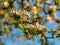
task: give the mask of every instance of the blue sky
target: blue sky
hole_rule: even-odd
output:
[[[7,35],[5,33],[2,37],[2,43],[3,41],[5,45],[31,45],[29,44],[36,45],[41,45],[39,38],[40,40],[40,38],[36,36],[34,39],[34,42],[32,39],[30,40],[18,39],[19,34],[20,35],[21,35],[25,34],[23,33],[22,32],[20,29],[16,28],[13,27],[11,34],[10,32],[10,37],[9,38],[5,36]],[[49,45],[52,45],[54,42],[54,45],[59,45],[60,43],[60,39],[54,38],[56,39],[48,39],[49,43]],[[58,24],[54,21],[54,22],[51,23],[49,22],[44,25],[50,30]],[[14,3],[16,9],[19,10],[20,8],[17,2]],[[58,15],[56,16],[60,18],[60,11],[58,11],[55,13]],[[30,6],[33,6],[35,2],[33,3],[33,2],[28,4],[32,5]],[[50,0],[49,4],[50,2],[52,4],[53,3],[52,0]],[[47,34],[47,36],[51,36],[51,34]],[[44,15],[43,11],[42,13],[39,14]],[[14,34],[12,36],[12,31]],[[42,3],[42,5],[43,5],[43,4]],[[47,6],[47,5],[46,4],[46,6]]]

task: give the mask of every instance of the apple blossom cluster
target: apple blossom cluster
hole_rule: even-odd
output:
[[[58,10],[59,10],[58,7],[60,3],[60,1],[58,0],[53,0],[53,3],[51,4],[50,5],[49,0],[20,0],[22,1],[14,0],[1,0],[0,7],[0,13],[1,21],[3,18],[4,22],[3,20],[4,30],[7,34],[10,33],[11,30],[10,27],[11,29],[13,24],[16,28],[19,28],[24,32],[26,36],[30,38],[31,36],[34,37],[36,35],[41,35],[39,36],[43,37],[47,34],[49,33],[47,32],[49,32],[47,27],[45,27],[42,23],[43,19],[44,20],[46,24],[46,22],[50,22],[50,23],[54,21],[56,21],[59,25],[60,21],[60,18],[57,17],[57,14],[54,13]],[[41,13],[41,12],[45,13],[41,15],[42,14],[38,14]],[[47,6],[48,4],[47,9],[45,5],[47,4]],[[52,31],[52,33],[55,32],[55,31]],[[60,35],[60,31],[56,31],[58,32],[59,32]],[[45,16],[42,15],[46,14],[45,15]],[[58,4],[58,5],[57,6],[57,4]],[[6,28],[6,26],[7,26],[7,27]],[[59,28],[59,30],[60,30],[60,29]],[[51,32],[51,31],[50,30],[50,32]],[[44,36],[42,36],[42,35],[43,35]]]

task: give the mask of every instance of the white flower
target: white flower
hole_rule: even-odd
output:
[[[30,17],[30,15],[27,11],[26,15],[29,17]]]
[[[54,11],[56,11],[57,7],[58,6],[52,5],[51,5],[48,7]]]
[[[3,2],[3,5],[6,7],[10,6],[9,5],[8,1],[4,1],[6,2]]]
[[[18,10],[16,10],[16,14],[19,15],[20,15],[20,11]]]

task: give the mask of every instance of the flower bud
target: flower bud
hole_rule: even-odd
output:
[[[46,19],[46,21],[52,22],[52,17],[48,16]]]
[[[37,9],[34,5],[31,10],[33,11],[37,10]]]
[[[40,3],[41,2],[43,1],[41,0],[35,0]]]

